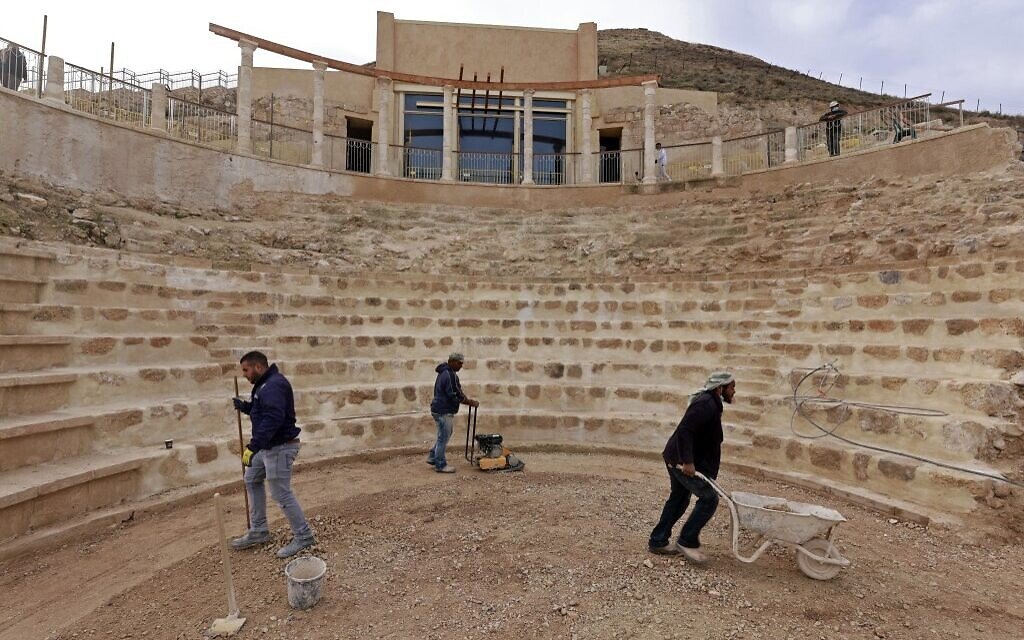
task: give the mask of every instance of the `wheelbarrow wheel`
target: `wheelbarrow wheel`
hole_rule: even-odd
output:
[[[797,549],[796,554],[797,564],[802,572],[810,578],[817,580],[830,580],[837,576],[841,570],[842,566],[818,562]],[[822,538],[814,538],[802,545],[804,549],[816,555],[824,557],[835,557],[830,555],[830,545],[828,541]]]

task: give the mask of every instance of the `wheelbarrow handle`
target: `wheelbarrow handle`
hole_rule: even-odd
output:
[[[731,496],[720,486],[713,480],[709,478],[697,470],[694,476],[708,483],[721,498],[723,498],[728,505],[731,517],[731,540],[733,553],[739,559],[744,560],[739,552],[739,535],[740,523],[737,509],[734,501]],[[763,545],[760,551],[765,550]],[[754,559],[744,561],[750,562]]]

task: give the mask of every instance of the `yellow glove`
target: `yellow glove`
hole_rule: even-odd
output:
[[[254,453],[248,446],[243,449],[241,457],[242,463],[244,466],[249,467],[251,466],[252,457]]]

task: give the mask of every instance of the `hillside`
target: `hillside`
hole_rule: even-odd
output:
[[[600,64],[607,65],[609,75],[660,74],[662,86],[719,92],[721,104],[754,109],[763,109],[773,103],[785,104],[790,118],[823,111],[830,100],[837,99],[852,109],[868,109],[899,99],[895,96],[882,96],[832,84],[769,63],[749,55],[709,45],[680,41],[655,31],[638,28],[599,30],[598,35],[598,56]],[[994,126],[1012,126],[1024,132],[1024,116],[995,116],[984,111],[980,116],[969,114],[967,122],[988,122]],[[941,115],[950,121],[954,114],[949,110]]]

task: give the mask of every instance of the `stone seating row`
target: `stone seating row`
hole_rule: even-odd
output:
[[[886,313],[895,318],[922,315],[937,317],[969,313],[998,314],[999,305],[1008,305],[1009,313],[1014,313],[1024,302],[1024,288],[1009,286],[955,290],[947,294],[938,291],[910,293],[859,295],[802,295],[786,294],[752,297],[735,294],[724,298],[714,297],[659,299],[618,299],[611,297],[582,301],[518,297],[505,299],[412,298],[369,296],[365,297],[282,295],[259,293],[201,291],[163,287],[142,291],[138,285],[113,293],[78,284],[85,282],[76,280],[72,290],[59,280],[42,295],[50,305],[85,305],[140,309],[186,309],[198,311],[303,312],[451,317],[543,319],[555,320],[568,318],[622,321],[655,318],[666,320],[710,318],[715,319],[755,318],[778,316],[786,318],[844,319],[866,314]],[[41,296],[33,294],[7,296],[8,303],[33,302]]]
[[[601,337],[609,341],[608,348],[617,348],[623,339],[617,336],[630,335],[635,340],[728,338],[732,330],[750,331],[749,339],[781,340],[785,335],[814,336],[831,342],[846,334],[884,334],[887,340],[897,340],[907,345],[929,347],[939,341],[951,347],[977,346],[981,342],[990,348],[1018,348],[1024,335],[1024,318],[1014,315],[988,317],[910,318],[895,320],[884,316],[870,319],[760,322],[756,320],[718,321],[661,320],[633,321],[486,319],[472,318],[434,318],[418,316],[339,315],[327,313],[262,313],[202,312],[168,309],[135,309],[56,305],[0,304],[0,334],[24,334],[63,335],[88,331],[101,336],[135,333],[148,336],[166,333],[197,333],[201,335],[254,335],[272,330],[283,333],[330,333],[360,335],[390,331],[397,333],[419,332],[448,333],[464,336],[514,337],[540,333],[558,333]]]
[[[54,268],[45,284],[55,293],[84,293],[96,296],[136,295],[160,299],[225,296],[230,301],[242,298],[269,304],[291,296],[303,296],[315,299],[324,296],[413,298],[434,297],[473,301],[488,299],[531,298],[578,303],[607,299],[660,302],[685,297],[702,297],[709,293],[731,298],[739,294],[773,296],[850,296],[883,294],[897,290],[903,293],[924,293],[1014,287],[1024,271],[1024,260],[995,258],[991,260],[896,269],[873,268],[845,273],[807,275],[804,271],[790,276],[775,274],[767,278],[734,273],[723,280],[710,279],[690,280],[684,276],[653,281],[631,280],[624,282],[504,282],[473,279],[437,281],[380,277],[376,278],[248,272],[203,271],[183,269],[153,275],[151,266],[141,266],[134,272],[125,273],[122,263],[113,263],[108,271],[67,273],[64,268]],[[8,276],[11,285],[31,287],[35,276]],[[4,257],[0,252],[0,266]]]

